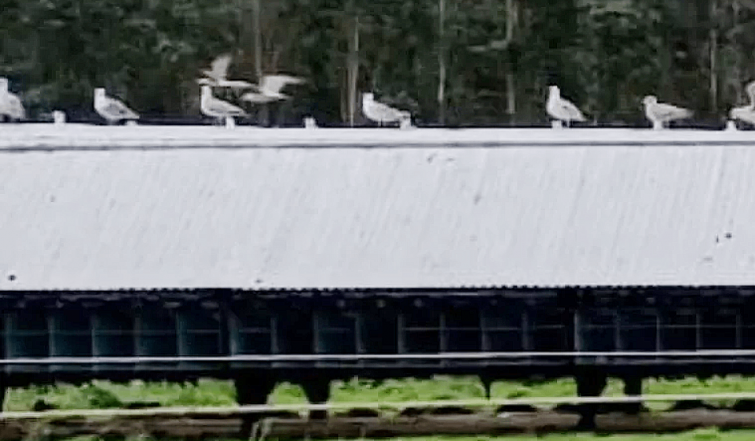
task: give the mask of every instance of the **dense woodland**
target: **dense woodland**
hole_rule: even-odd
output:
[[[300,124],[304,115],[314,115],[321,125],[363,125],[359,93],[374,90],[377,99],[411,110],[418,125],[482,125],[541,124],[548,121],[544,109],[548,83],[559,84],[563,96],[577,103],[591,120],[606,124],[643,122],[641,99],[646,93],[695,110],[697,120],[723,121],[730,107],[745,103],[744,85],[755,77],[755,0],[0,0],[0,75],[11,79],[11,90],[19,93],[32,119],[42,118],[54,109],[66,110],[70,119],[91,117],[93,88],[101,85],[146,117],[199,116],[199,87],[195,81],[216,55],[229,51],[235,57],[230,69],[230,78],[255,80],[265,73],[287,73],[307,78],[307,83],[285,89],[294,99],[258,109],[244,105],[264,122]],[[232,99],[232,92],[219,90],[216,95]]]

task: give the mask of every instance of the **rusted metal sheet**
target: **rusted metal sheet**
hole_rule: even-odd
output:
[[[434,146],[354,148],[348,146],[310,149],[265,147],[144,149],[132,148],[19,152],[6,145],[0,158],[0,290],[229,287],[249,289],[388,288],[435,288],[481,286],[755,285],[755,150],[739,136],[738,144],[639,146],[626,136],[609,147],[595,147],[585,140],[573,145],[512,145],[500,147],[471,139],[455,147]]]

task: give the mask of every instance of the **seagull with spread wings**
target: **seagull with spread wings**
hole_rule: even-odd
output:
[[[693,113],[691,110],[664,103],[659,103],[656,96],[651,95],[643,97],[643,103],[646,117],[652,122],[654,129],[661,129],[672,121],[684,119],[691,117]]]
[[[261,78],[259,85],[252,86],[257,92],[249,92],[243,95],[240,99],[254,103],[266,103],[274,101],[289,99],[290,97],[280,92],[284,87],[290,84],[301,84],[305,81],[300,78],[282,74],[277,74],[273,75],[266,75]]]
[[[9,91],[9,87],[7,78],[0,77],[0,114],[7,117],[12,120],[23,120],[26,116],[25,110],[19,97]]]
[[[139,119],[139,115],[125,105],[125,104],[118,100],[107,96],[104,88],[96,88],[94,92],[94,108],[96,112],[106,120],[110,124],[116,123],[123,120],[135,120]]]
[[[236,89],[243,89],[252,88],[255,86],[247,81],[239,80],[228,80],[227,75],[228,69],[232,60],[232,56],[229,54],[222,54],[212,61],[209,70],[203,70],[202,72],[206,77],[196,81],[201,85],[206,85],[220,87],[224,87]]]

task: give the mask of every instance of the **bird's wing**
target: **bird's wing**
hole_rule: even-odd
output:
[[[662,103],[657,103],[652,110],[653,110],[654,116],[660,119],[668,120],[669,119],[681,119],[686,118],[692,115],[692,111],[688,109],[675,106],[670,104]]]
[[[217,85],[217,81],[213,79],[209,78],[201,78],[195,81],[201,85],[206,85],[215,86]]]
[[[109,98],[106,104],[102,109],[104,112],[122,119],[137,119],[139,116],[133,110],[129,109],[126,105],[119,101],[115,99]]]
[[[565,99],[561,99],[558,106],[562,113],[571,120],[580,121],[585,121],[586,119],[578,107],[571,102]]]
[[[379,102],[375,102],[374,107],[377,112],[388,117],[396,118],[402,116],[403,112],[400,111],[385,104]]]
[[[752,102],[750,103],[755,102],[755,81],[749,83],[746,87],[746,92],[751,101]]]
[[[745,106],[731,109],[730,114],[730,118],[735,119],[746,122],[750,124],[755,125],[755,110],[750,106]]]
[[[217,80],[225,78],[227,74],[228,68],[232,59],[231,54],[222,54],[214,59],[211,63],[211,69],[203,71],[206,75]]]
[[[242,115],[246,115],[246,112],[242,109],[232,104],[222,100],[215,98],[207,102],[207,106],[209,111],[221,114],[234,115],[240,116]]]
[[[25,119],[25,110],[21,101],[19,97],[13,94],[9,94],[7,95],[9,114],[18,119]]]
[[[300,84],[304,82],[303,79],[287,75],[267,75],[262,78],[259,86],[262,91],[273,94],[277,93],[284,87],[288,84]]]
[[[247,101],[254,103],[266,103],[274,100],[275,99],[262,94],[253,92],[249,92],[241,96],[241,99]]]
[[[243,89],[246,88],[253,88],[254,86],[250,83],[246,81],[240,80],[224,80],[219,83],[219,85],[223,87]]]

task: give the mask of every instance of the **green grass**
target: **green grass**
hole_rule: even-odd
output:
[[[53,386],[43,386],[9,390],[6,400],[5,409],[15,411],[30,410],[36,400],[41,399],[62,409],[115,408],[134,401],[153,401],[165,406],[231,406],[235,404],[235,389],[230,381],[201,380],[195,385],[160,382],[152,383],[136,381],[126,384],[116,384],[98,380],[80,387],[64,384]],[[476,377],[446,377],[440,376],[430,380],[405,379],[401,380],[390,380],[380,383],[356,379],[345,382],[333,382],[331,386],[331,402],[400,402],[483,398],[484,394],[482,386]],[[645,380],[643,392],[647,394],[681,394],[739,392],[755,391],[755,378],[729,377],[714,377],[704,380],[689,378],[681,380]],[[565,379],[543,383],[495,382],[491,391],[494,398],[552,397],[577,395],[574,381]],[[282,404],[306,403],[306,399],[300,386],[283,383],[278,386],[269,399],[269,403]],[[622,382],[612,379],[603,395],[622,396]]]
[[[400,439],[404,441],[494,441],[498,440],[517,441],[579,441],[583,440],[620,441],[747,441],[755,440],[755,431],[719,431],[715,429],[701,429],[693,431],[676,434],[659,435],[641,434],[613,435],[608,436],[602,435],[578,434],[558,434],[535,437],[536,436],[513,436],[501,437],[479,436],[467,436],[453,437],[447,436],[425,437],[405,437]],[[101,438],[93,437],[75,437],[69,441],[97,441]],[[139,438],[143,441],[151,440],[149,438]],[[373,441],[367,439],[359,441]]]

